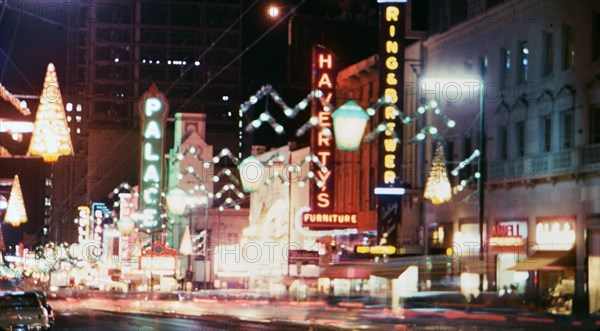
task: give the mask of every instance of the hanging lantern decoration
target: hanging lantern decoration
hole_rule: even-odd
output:
[[[264,166],[261,161],[257,158],[253,156],[249,156],[241,162],[239,163],[238,168],[242,185],[243,191],[246,192],[256,192],[260,187],[264,180]]]
[[[438,143],[436,149],[431,169],[425,189],[424,198],[432,201],[432,203],[437,205],[450,200],[452,196],[450,183],[447,175],[447,171],[443,154],[443,148],[441,143]]]
[[[187,206],[188,206],[189,198],[185,191],[179,188],[174,188],[167,193],[166,200],[168,211],[175,215],[180,216],[184,214]]]
[[[127,217],[123,217],[117,222],[117,226],[118,230],[122,235],[123,237],[127,237],[131,234],[135,227],[135,223],[131,218]]]
[[[15,227],[18,227],[19,225],[28,221],[27,214],[25,208],[21,187],[18,175],[15,175],[7,206],[4,222],[10,224]]]
[[[66,119],[65,110],[60,90],[54,65],[50,63],[47,68],[46,76],[34,125],[34,129],[29,148],[28,155],[41,156],[45,162],[51,163],[56,162],[61,155],[73,155],[73,150],[69,128]]]
[[[189,256],[193,254],[193,246],[189,227],[186,227],[183,234],[181,241],[179,250],[180,254],[184,255],[185,256]]]
[[[354,151],[358,149],[361,143],[365,128],[369,118],[368,114],[354,101],[348,101],[331,114],[333,121],[334,137],[338,150]]]

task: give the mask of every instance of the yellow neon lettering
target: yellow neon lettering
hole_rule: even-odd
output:
[[[392,136],[392,132],[394,131],[396,124],[397,123],[391,122],[387,122],[386,124],[387,128],[385,132],[385,135],[388,136]]]
[[[389,28],[389,35],[390,37],[394,37],[396,32],[396,29],[394,25],[391,25]]]
[[[395,181],[396,175],[394,171],[388,170],[384,172],[383,179],[384,184],[393,184]]]
[[[386,83],[391,86],[394,86],[398,84],[398,81],[396,77],[395,73],[388,73],[386,76]]]
[[[384,139],[384,148],[386,152],[395,152],[397,148],[397,143],[395,139]]]
[[[384,118],[387,120],[392,120],[396,119],[396,113],[397,111],[394,107],[390,106],[386,106],[384,109]]]
[[[398,68],[399,65],[396,57],[393,56],[389,56],[391,57],[386,58],[385,62],[386,68],[390,70],[394,70]]]
[[[395,155],[391,154],[387,154],[389,155],[385,155],[384,160],[384,164],[385,168],[391,169],[395,168]]]
[[[386,9],[386,13],[385,17],[387,22],[394,21],[398,21],[398,19],[400,12],[399,8],[394,6],[388,6]]]
[[[386,52],[388,53],[397,54],[399,49],[398,42],[389,40],[386,43]]]
[[[398,102],[398,97],[397,90],[393,88],[386,88],[384,92],[384,95],[390,97],[392,103],[394,103]]]

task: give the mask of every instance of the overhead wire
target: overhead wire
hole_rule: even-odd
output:
[[[306,0],[302,0],[297,4],[289,11],[284,15],[274,24],[261,35],[241,52],[235,58],[229,62],[220,70],[214,75],[207,79],[207,81],[199,88],[179,107],[177,111],[181,110],[184,107],[196,96],[201,92],[216,78],[236,62],[248,51],[259,42],[267,35],[272,31],[281,23],[286,20],[290,16],[295,15],[297,8],[301,6]]]
[[[307,0],[302,0],[299,4],[295,6],[293,11],[284,16],[250,45],[234,59],[227,64],[225,68],[221,70],[213,77],[217,77],[240,58],[244,54],[255,45],[278,25],[293,13],[300,5]],[[101,164],[109,157],[123,141],[127,135],[129,135],[135,128],[137,131],[137,127],[132,127],[118,142],[114,144],[110,152],[106,153],[102,159],[98,162]],[[67,202],[72,199],[73,195],[82,184],[88,181],[84,178],[83,178],[69,194],[69,198],[64,200],[61,205],[58,206],[58,209],[63,208]],[[247,14],[249,10],[245,10],[235,22],[217,38],[219,41]],[[194,97],[204,89],[213,80],[209,80],[191,97],[187,100],[185,104],[178,108],[178,110],[187,104]],[[116,164],[109,170],[113,170],[119,166]],[[256,0],[251,6],[252,7],[260,0]],[[134,149],[127,155],[131,155],[135,149]],[[216,43],[216,42],[211,45],[211,49]],[[94,188],[99,184],[95,184],[92,188]],[[206,55],[206,51],[202,56]],[[172,88],[174,84],[169,87]]]

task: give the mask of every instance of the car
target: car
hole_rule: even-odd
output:
[[[47,303],[47,296],[45,292],[41,290],[34,290],[30,292],[32,292],[38,295],[39,298],[42,305],[46,310],[48,314],[49,322],[49,323],[52,327],[55,323],[55,316],[54,311],[51,305]]]
[[[5,330],[48,330],[52,327],[49,322],[48,312],[43,306],[39,296],[34,292],[13,292],[5,293],[0,296],[0,329]]]

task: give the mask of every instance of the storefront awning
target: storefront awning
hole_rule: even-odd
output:
[[[387,266],[383,267],[379,267],[375,269],[372,271],[372,275],[375,276],[390,279],[394,279],[399,277],[409,266]]]
[[[558,270],[575,266],[575,250],[570,250],[568,251],[538,251],[522,260],[518,262],[512,267],[507,270],[523,271],[546,270]]]
[[[390,265],[384,264],[382,265],[332,265],[327,267],[321,272],[319,277],[324,278],[337,279],[367,279],[371,276],[375,276],[390,279],[398,278],[409,266],[405,265]]]
[[[336,279],[367,279],[371,276],[372,269],[370,266],[352,265],[353,266],[343,265],[332,265],[327,267],[321,272],[319,277],[323,278]]]

